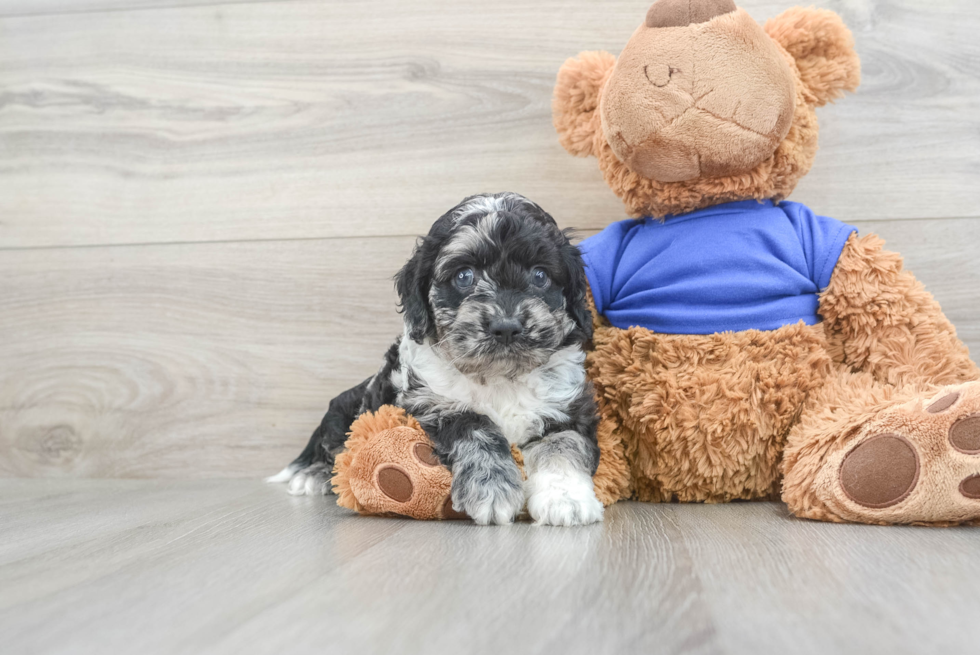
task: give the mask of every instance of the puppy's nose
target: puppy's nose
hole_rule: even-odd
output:
[[[523,327],[521,321],[515,318],[501,318],[490,321],[489,330],[494,339],[499,343],[506,345],[511,343],[514,339],[522,333]]]

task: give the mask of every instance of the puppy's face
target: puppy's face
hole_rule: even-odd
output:
[[[458,370],[471,375],[516,375],[542,365],[559,348],[590,339],[592,322],[585,305],[585,278],[580,255],[546,212],[527,199],[514,193],[470,197],[438,220],[416,249],[415,254],[398,275],[397,285],[410,338],[422,343],[427,338]]]

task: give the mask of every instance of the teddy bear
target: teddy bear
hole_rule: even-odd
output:
[[[561,145],[574,156],[595,157],[607,185],[624,203],[628,216],[580,243],[589,283],[595,335],[585,363],[599,404],[600,465],[594,477],[597,496],[606,506],[624,498],[650,502],[722,502],[781,498],[796,517],[835,522],[942,525],[980,522],[980,372],[936,301],[880,239],[786,199],[813,164],[818,142],[817,108],[858,88],[861,70],[851,34],[836,13],[795,7],[761,25],[730,0],[656,0],[618,57],[604,52],[583,52],[560,67],[554,92],[553,120]],[[451,474],[433,458],[424,433],[400,409],[386,408],[354,424],[347,452],[337,459],[334,481],[340,504],[365,513],[408,515],[417,518],[460,518],[448,502]],[[400,475],[384,481],[378,471],[397,463]]]

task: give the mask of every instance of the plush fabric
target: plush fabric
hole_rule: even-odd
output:
[[[558,73],[553,103],[554,122],[561,144],[576,156],[596,156],[607,185],[623,200],[628,214],[635,217],[679,214],[725,202],[749,199],[780,200],[788,197],[798,182],[810,169],[817,150],[818,128],[815,107],[856,88],[860,80],[860,68],[850,32],[836,14],[825,10],[792,9],[766,23],[764,30],[775,47],[768,56],[784,61],[793,80],[793,108],[787,131],[770,155],[752,167],[729,174],[706,175],[681,181],[656,180],[633,170],[616,155],[603,128],[599,107],[605,97],[605,87],[615,68],[625,67],[613,55],[603,52],[584,52],[566,62]],[[742,76],[740,69],[749,64],[743,59],[731,58],[717,72],[722,80],[728,75]],[[683,30],[688,28],[649,28],[639,27],[631,40],[656,39],[665,30]],[[730,94],[754,99],[758,92],[751,86],[731,89]],[[697,30],[708,30],[715,20],[733,20],[726,14],[707,23],[696,25]],[[632,63],[637,77],[647,63],[638,58]],[[738,143],[730,142],[729,152],[740,159]],[[773,70],[780,68],[778,62],[772,61]],[[738,25],[751,28],[747,21]]]
[[[831,499],[832,470],[848,445],[899,427],[898,432],[912,431],[915,439],[925,441],[924,455],[942,464],[962,459],[943,438],[936,442],[933,425],[916,425],[915,417],[933,423],[925,413],[896,412],[895,408],[908,403],[927,408],[941,389],[976,384],[980,372],[936,301],[904,267],[900,255],[883,250],[883,241],[874,235],[850,236],[828,288],[821,297],[820,313],[824,316],[828,346],[834,372],[822,389],[811,395],[791,433],[781,466],[784,477],[783,497],[796,514],[809,518],[834,521],[853,520],[875,523],[930,522],[929,517],[896,514],[906,508],[900,505],[886,512],[850,505],[839,497]],[[920,476],[928,481],[931,473],[943,478],[953,474],[935,465]],[[963,417],[963,403],[959,403],[948,416]],[[980,473],[980,462],[966,458],[974,473]],[[933,520],[940,525],[951,521],[938,516]],[[946,507],[946,511],[960,511],[955,507]],[[953,490],[945,485],[944,495]]]
[[[980,372],[936,301],[875,235],[858,236],[845,226],[817,222],[808,244],[802,231],[793,257],[774,257],[786,266],[767,266],[745,242],[765,243],[761,252],[784,252],[788,230],[762,210],[726,232],[722,220],[706,221],[703,233],[671,230],[747,201],[782,202],[810,169],[817,151],[816,108],[858,87],[860,68],[852,37],[838,16],[826,10],[794,8],[769,21],[761,30],[740,10],[731,13],[712,0],[657,0],[618,59],[606,53],[585,52],[565,63],[557,77],[552,113],[560,142],[575,156],[595,156],[606,182],[638,221],[617,223],[584,244],[596,311],[594,346],[586,361],[600,400],[601,430],[622,440],[630,481],[618,487],[623,496],[648,501],[722,501],[780,496],[797,516],[824,521],[945,525],[980,521]],[[813,285],[794,287],[808,303],[798,323],[783,326],[774,316],[712,322],[708,308],[765,296],[775,304],[802,279]],[[720,122],[705,120],[685,134],[685,122],[702,110],[706,99],[725,108]],[[788,72],[793,84],[790,113],[777,80],[751,71]],[[744,48],[706,54],[703,45],[738,36]],[[731,122],[750,127],[742,112],[752,113],[754,137],[732,129]],[[760,32],[772,50],[759,46]]]
[[[795,99],[793,73],[776,44],[743,9],[684,27],[651,27],[642,23],[625,47],[605,85],[599,104],[603,136],[616,157],[639,175],[662,183],[690,181],[705,176],[727,175],[751,169],[770,157],[789,130],[793,116]]]
[[[646,16],[645,23],[647,27],[655,28],[670,27],[683,27],[693,24],[706,22],[719,15],[736,11],[737,8],[732,0],[707,0],[703,2],[692,2],[688,0],[670,0],[662,2],[657,2],[652,5]]]
[[[636,326],[666,334],[708,334],[751,329],[773,330],[802,321],[809,326],[818,323],[818,293],[827,287],[844,244],[855,228],[830,218],[818,216],[801,204],[746,201],[724,204],[659,221],[655,219],[619,221],[580,244],[597,310],[614,326],[623,329]]]
[[[779,490],[781,456],[787,437],[808,395],[821,387],[832,368],[821,326],[791,325],[771,333],[754,330],[707,335],[664,335],[641,328],[622,330],[603,323],[594,334],[594,349],[587,358],[588,372],[602,401],[600,429],[615,426],[629,462],[631,496],[643,501],[666,502],[673,500],[718,502],[775,497]]]

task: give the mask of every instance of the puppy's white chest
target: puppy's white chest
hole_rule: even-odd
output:
[[[491,384],[470,390],[470,403],[473,410],[491,418],[502,431],[509,443],[520,444],[532,437],[540,435],[546,416],[564,415],[560,407],[554,406],[547,397],[542,397],[537,389],[509,381],[496,384]]]
[[[560,422],[568,419],[567,409],[573,400],[579,396],[585,383],[584,354],[579,348],[572,348],[555,353],[546,365],[516,379],[492,379],[484,383],[463,374],[447,363],[429,347],[404,340],[400,353],[404,372],[410,369],[423,383],[425,398],[431,411],[443,413],[471,411],[487,416],[499,427],[508,442],[519,445],[531,438],[542,434],[547,421]],[[395,384],[403,389],[407,387],[407,380],[401,385]]]

